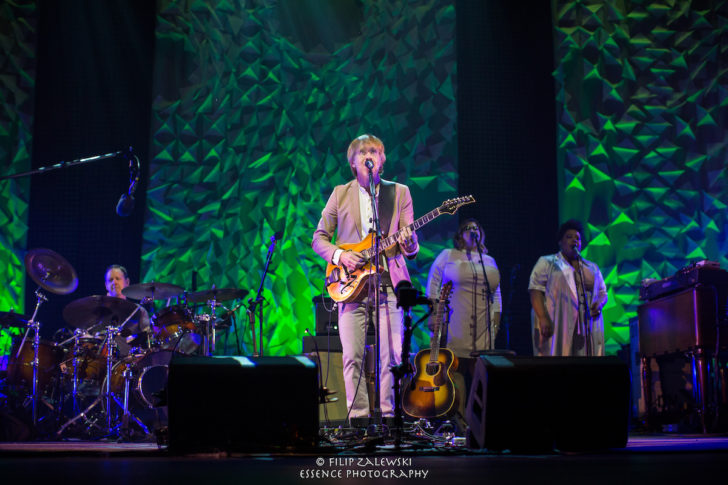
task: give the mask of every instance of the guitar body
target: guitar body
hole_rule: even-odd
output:
[[[412,379],[404,389],[402,400],[402,408],[408,415],[418,418],[433,418],[446,415],[455,409],[455,390],[450,370],[457,368],[457,359],[450,349],[443,348],[438,351],[437,361],[433,362],[431,358],[431,349],[420,350],[414,360],[416,372]]]
[[[328,264],[326,270],[326,284],[327,290],[331,298],[337,302],[350,302],[359,299],[369,277],[375,275],[376,271],[373,262],[367,262],[364,266],[350,273],[343,265],[338,265]],[[363,240],[358,243],[344,244],[339,245],[341,249],[364,253],[374,246],[374,234],[372,233]]]
[[[362,254],[366,260],[366,264],[354,271],[350,272],[342,265],[327,264],[325,284],[330,297],[337,302],[351,302],[359,299],[369,277],[376,273],[373,263],[375,259],[374,234],[371,233],[359,243],[343,244],[339,245],[340,249],[356,251]],[[454,214],[460,206],[476,202],[474,198],[470,195],[445,201],[441,206],[415,221],[407,227],[413,231],[433,220],[443,213]],[[381,252],[395,246],[398,235],[403,231],[401,229],[394,234],[390,235],[382,240],[379,250]]]

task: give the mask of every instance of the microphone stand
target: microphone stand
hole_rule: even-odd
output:
[[[382,424],[381,395],[381,383],[380,379],[381,367],[380,357],[381,352],[380,337],[380,296],[381,286],[380,255],[381,231],[373,172],[372,167],[368,167],[369,173],[369,189],[373,220],[375,232],[374,249],[374,255],[375,257],[374,266],[376,278],[376,283],[374,292],[375,308],[374,312],[375,318],[375,345],[376,349],[375,354],[375,404],[372,417],[374,425],[377,430],[381,430]],[[372,313],[370,309],[369,314],[370,321]]]
[[[126,152],[124,150],[119,150],[119,151],[72,160],[67,162],[65,161],[58,162],[52,165],[38,168],[33,170],[0,177],[0,181],[7,179],[13,179],[31,175],[44,173],[60,169],[69,168],[74,166],[81,165],[98,161],[119,156]],[[128,152],[132,152],[131,146]]]
[[[269,247],[261,281],[256,297],[248,300],[248,307],[247,311],[251,326],[253,346],[253,357],[259,357],[263,356],[263,335],[262,292],[265,280],[276,244],[279,237],[277,233],[271,236],[271,243]],[[258,309],[258,316],[259,330],[258,334],[259,342],[259,348],[256,352],[255,333],[255,314],[256,306]]]
[[[483,272],[486,292],[486,313],[487,333],[489,341],[488,350],[495,348],[492,332],[491,315],[492,295],[483,258],[482,246],[479,240],[479,235],[475,234],[474,235],[480,257],[480,261]]]
[[[588,303],[583,270],[584,262],[578,249],[574,247],[579,263],[579,270],[581,282],[584,305],[584,323],[585,329],[586,351],[586,356],[591,356],[593,352],[591,338],[591,329],[593,321],[591,315],[589,301]]]

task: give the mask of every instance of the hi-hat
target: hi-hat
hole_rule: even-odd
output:
[[[158,299],[166,299],[179,296],[184,290],[182,287],[165,283],[153,282],[151,283],[141,283],[129,286],[123,289],[122,290],[122,294],[129,298],[140,300],[145,298]]]
[[[12,312],[0,312],[0,328],[15,327],[24,327],[31,318],[25,315]]]
[[[116,326],[120,325],[138,308],[136,304],[121,298],[102,295],[94,295],[73,301],[67,305],[62,312],[64,320],[73,327],[87,329],[89,333],[93,334],[98,332],[108,325],[112,325]]]
[[[187,300],[191,302],[206,302],[213,299],[217,301],[225,301],[243,297],[246,293],[245,290],[232,288],[212,288],[214,289],[200,291],[187,294]]]
[[[41,287],[55,294],[64,295],[69,294],[76,290],[78,283],[78,279],[75,270],[65,258],[50,249],[38,248],[29,250],[25,257],[25,267],[33,281]]]

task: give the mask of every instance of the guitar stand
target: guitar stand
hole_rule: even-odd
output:
[[[401,398],[401,382],[404,377],[412,374],[412,369],[409,357],[413,330],[411,308],[417,304],[424,303],[421,299],[417,297],[417,290],[411,287],[399,286],[395,291],[397,298],[397,305],[403,309],[404,317],[404,332],[400,364],[389,368],[393,375],[395,403],[394,408],[394,425],[392,429],[392,433],[394,437],[396,450],[400,448],[404,431],[404,419]],[[430,310],[424,318],[427,318],[432,311],[432,304],[430,300],[427,300]]]

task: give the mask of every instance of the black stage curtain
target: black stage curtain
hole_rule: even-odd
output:
[[[530,271],[540,255],[557,252],[556,232],[559,222],[558,210],[555,109],[554,97],[552,28],[550,2],[507,2],[500,0],[477,1],[457,0],[456,5],[457,20],[459,193],[474,195],[479,204],[463,207],[460,218],[476,217],[484,226],[489,253],[495,258],[500,270],[504,310],[508,309],[508,294],[512,291],[510,338],[508,346],[503,325],[496,341],[497,348],[509,347],[520,355],[531,355],[530,332],[530,305],[527,289]],[[511,275],[515,270],[515,280],[511,283]]]
[[[121,194],[128,189],[129,174],[128,165],[121,157],[32,176],[27,248],[47,248],[59,253],[71,263],[78,273],[79,285],[75,293],[65,296],[51,295],[37,317],[43,325],[41,335],[47,338],[64,324],[61,314],[66,304],[76,299],[94,294],[105,294],[103,280],[105,267],[115,263],[125,265],[133,281],[138,280],[146,185],[145,180],[150,132],[152,67],[154,48],[155,2],[144,0],[66,0],[39,2],[37,79],[32,164],[33,168],[133,147],[142,162],[142,180],[136,191],[136,206],[129,218],[116,215],[116,205]],[[26,311],[31,314],[35,304],[35,282],[26,278]]]

